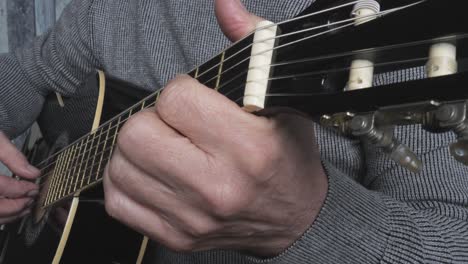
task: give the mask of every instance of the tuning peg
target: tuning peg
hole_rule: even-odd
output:
[[[468,166],[468,139],[461,139],[456,142],[451,144],[449,147],[450,153],[455,159],[456,160],[461,163]]]
[[[351,120],[350,127],[353,135],[361,138],[370,142],[381,149],[390,156],[391,159],[403,167],[415,173],[419,173],[422,168],[422,163],[419,159],[409,148],[398,141],[393,134],[393,127],[386,127],[384,130],[375,126],[375,119],[374,115],[365,115],[363,116],[356,116]]]
[[[467,114],[467,107],[466,103],[458,103],[456,104],[447,104],[442,106],[438,108],[434,115],[436,122],[438,122],[439,127],[453,131],[457,136],[457,141],[449,145],[449,150],[451,155],[459,162],[465,165],[468,165],[468,122],[466,112]]]
[[[396,162],[400,165],[414,173],[419,173],[423,167],[422,163],[416,155],[406,146],[400,143],[393,148],[390,153],[390,158]]]

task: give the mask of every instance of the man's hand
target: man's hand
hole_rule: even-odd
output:
[[[29,206],[33,203],[33,199],[38,193],[38,187],[36,184],[26,181],[19,181],[12,178],[0,175],[0,224],[2,224],[13,221],[29,213]],[[0,162],[4,163],[15,175],[25,179],[32,180],[39,176],[39,170],[31,166],[21,152],[17,150],[7,137],[0,131]]]
[[[232,102],[217,92],[202,85],[190,77],[182,76],[172,81],[161,95],[156,108],[138,114],[127,122],[120,133],[117,149],[105,172],[104,183],[106,198],[106,208],[109,214],[154,239],[177,251],[195,251],[217,248],[245,250],[257,255],[268,256],[280,253],[297,240],[315,219],[324,201],[327,190],[327,179],[320,162],[318,150],[315,144],[313,123],[301,115],[286,113],[273,114],[273,118],[260,117],[245,112]]]

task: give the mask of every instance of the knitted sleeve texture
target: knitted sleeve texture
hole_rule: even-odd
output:
[[[64,11],[56,25],[47,33],[37,38],[33,42],[20,47],[12,47],[13,52],[0,56],[0,130],[5,132],[9,137],[15,137],[31,125],[37,117],[43,105],[45,96],[52,92],[57,92],[65,96],[78,96],[81,83],[90,72],[98,66],[98,62],[93,54],[92,27],[93,23],[92,10],[92,0],[73,1]]]
[[[396,137],[412,148],[421,158],[424,165],[423,171],[419,174],[410,173],[396,164],[374,147],[364,144],[363,150],[366,172],[360,177],[352,177],[349,169],[357,165],[353,149],[332,133],[322,128],[318,128],[318,140],[321,144],[322,159],[329,179],[328,196],[319,216],[306,233],[299,240],[280,256],[267,260],[257,260],[253,262],[280,263],[440,263],[468,263],[468,168],[454,160],[449,153],[447,145],[457,139],[450,133],[436,135],[425,132],[418,126],[396,128]]]

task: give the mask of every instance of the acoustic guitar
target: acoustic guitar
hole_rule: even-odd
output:
[[[309,114],[315,121],[339,131],[345,135],[368,140],[386,152],[397,163],[414,172],[420,171],[422,165],[412,151],[393,137],[391,128],[397,125],[422,124],[423,128],[435,133],[454,131],[459,139],[450,146],[451,154],[459,161],[467,164],[468,139],[466,113],[466,101],[468,97],[468,75],[465,61],[468,55],[468,17],[461,1],[428,0],[336,1],[319,0],[297,17],[277,24],[263,22],[258,25],[257,30],[188,74],[227,97],[249,112],[270,107],[290,107]],[[120,129],[133,114],[156,105],[161,90],[151,93],[132,84],[97,71],[80,87],[81,97],[63,99],[64,106],[53,94],[49,96],[38,121],[43,135],[42,141],[30,152],[32,161],[43,172],[39,181],[41,191],[32,214],[13,224],[4,226],[1,236],[1,264],[41,263],[154,263],[158,245],[109,217],[105,212],[101,182],[104,168],[111,157]],[[420,74],[389,81],[384,78],[394,73],[407,71]]]

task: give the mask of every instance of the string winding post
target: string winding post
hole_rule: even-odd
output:
[[[374,0],[364,0],[356,3],[352,11],[351,16],[354,17],[358,18],[354,24],[359,25],[377,18],[377,17],[372,15],[378,14],[380,11],[380,3]]]
[[[458,64],[456,57],[456,46],[450,43],[439,43],[433,45],[430,49],[429,56],[429,60],[426,66],[428,77],[432,78],[433,77],[443,76],[457,73]]]
[[[368,88],[372,86],[373,82],[374,69],[374,65],[373,61],[368,59],[358,58],[352,62],[348,84],[345,90],[352,90]],[[351,16],[356,18],[355,22],[355,26],[358,26],[364,23],[368,22],[377,18],[376,14],[377,15],[380,11],[380,5],[378,1],[372,0],[363,0],[356,3],[351,14]]]

